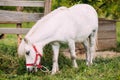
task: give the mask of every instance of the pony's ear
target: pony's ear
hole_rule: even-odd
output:
[[[29,40],[26,38],[24,38],[24,42],[28,44],[29,44]]]
[[[24,56],[25,52],[24,46],[25,48],[25,43],[23,39],[18,48],[18,53],[19,57],[20,57]]]

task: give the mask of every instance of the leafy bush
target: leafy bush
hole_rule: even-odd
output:
[[[120,15],[119,14],[120,10],[120,6],[118,5],[120,5],[120,1],[118,0],[117,1],[113,0],[53,0],[52,5],[52,10],[55,9],[60,6],[64,6],[69,7],[75,4],[79,4],[83,3],[92,5],[97,11],[99,15],[100,18],[104,18],[115,19],[120,19]],[[112,5],[109,5],[110,4]]]

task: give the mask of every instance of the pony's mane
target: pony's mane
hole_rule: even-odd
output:
[[[42,28],[42,24],[43,24],[48,20],[50,19],[57,14],[64,10],[69,9],[66,7],[60,7],[56,9],[43,17],[39,20],[37,22],[31,29],[26,36],[26,37],[30,36],[35,32],[37,32],[35,31],[39,29],[37,28]]]

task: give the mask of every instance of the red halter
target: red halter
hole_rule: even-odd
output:
[[[34,63],[30,64],[26,64],[26,66],[36,66],[38,68],[42,68],[42,65],[40,64],[37,65],[36,62],[37,64],[38,57],[42,57],[42,55],[40,54],[34,44],[33,46],[32,44],[34,51],[35,49],[36,55]]]

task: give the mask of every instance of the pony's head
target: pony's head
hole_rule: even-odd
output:
[[[23,39],[18,49],[18,54],[20,55],[24,55],[26,59],[26,67],[28,72],[34,72],[32,71],[37,72],[37,68],[42,68],[41,63],[40,65],[40,60],[42,56],[41,52],[42,54],[42,48],[39,47],[39,50],[38,47],[38,46],[34,44],[32,44],[29,40],[25,38],[26,39]]]

